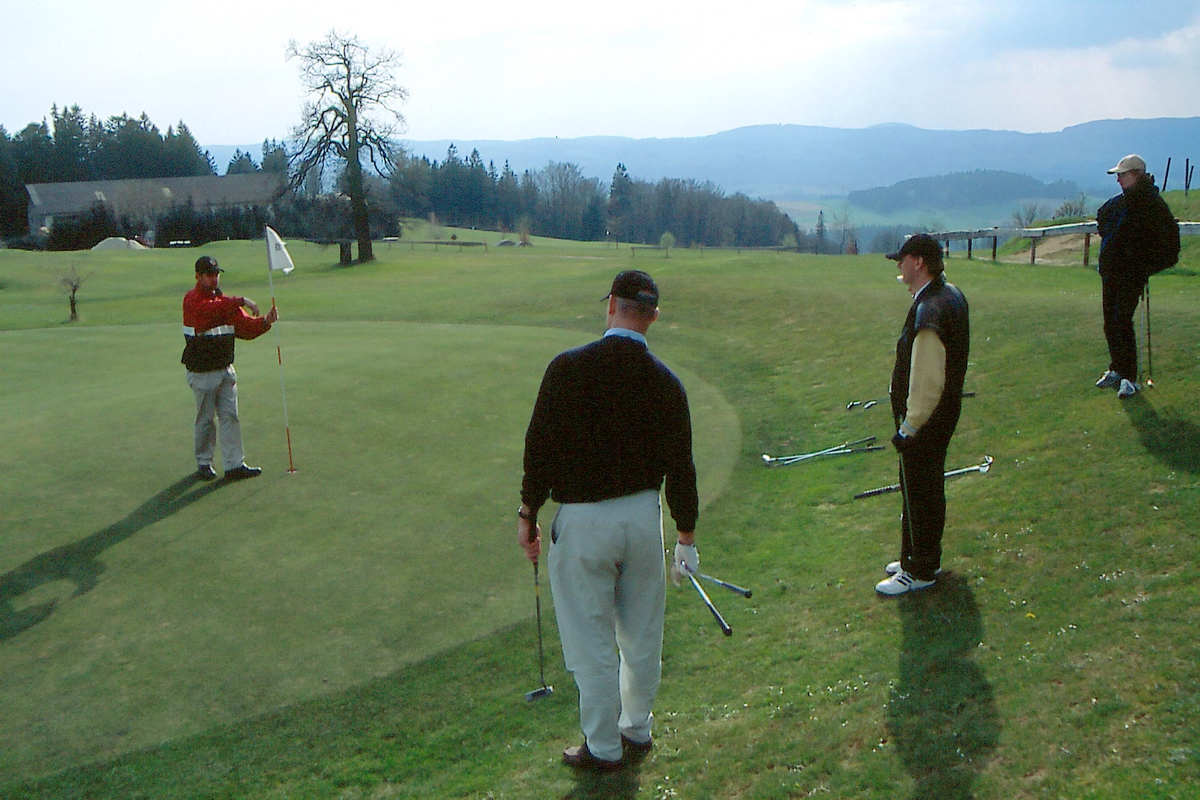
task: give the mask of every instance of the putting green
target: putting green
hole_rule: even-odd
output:
[[[5,534],[0,543],[0,692],[0,781],[104,758],[355,684],[533,615],[529,570],[514,543],[523,436],[543,367],[554,354],[589,337],[559,329],[375,322],[284,323],[277,327],[285,361],[287,400],[297,473],[288,476],[275,333],[237,348],[241,413],[248,460],[266,468],[261,479],[231,484],[191,481],[191,399],[178,358],[183,344],[176,326],[150,325],[0,332],[5,358],[0,466],[8,477],[0,488]],[[717,389],[680,369],[692,403],[702,500],[706,504],[723,491],[740,448],[739,418]]]

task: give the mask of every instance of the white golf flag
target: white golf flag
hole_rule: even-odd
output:
[[[273,271],[278,270],[287,275],[294,269],[294,265],[284,243],[273,228],[266,226],[265,231],[268,253],[269,269]]]

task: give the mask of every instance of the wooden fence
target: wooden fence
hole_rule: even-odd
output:
[[[945,243],[945,251],[948,256],[951,241],[967,241],[967,259],[973,258],[973,242],[979,239],[991,239],[991,260],[997,260],[998,238],[1027,238],[1031,240],[1030,264],[1035,264],[1038,243],[1050,237],[1074,234],[1084,234],[1083,255],[1083,266],[1089,266],[1092,236],[1097,235],[1097,223],[1093,221],[1085,222],[1035,228],[1004,228],[994,227],[985,229],[939,232],[930,234],[933,238]],[[1180,236],[1200,235],[1200,222],[1179,221]]]

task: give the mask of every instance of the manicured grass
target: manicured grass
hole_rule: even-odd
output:
[[[996,457],[993,473],[950,483],[945,577],[931,593],[889,602],[870,590],[897,548],[897,496],[851,501],[853,492],[895,481],[895,457],[885,452],[764,470],[758,454],[806,451],[864,435],[890,436],[886,408],[845,411],[846,401],[885,396],[895,336],[909,301],[884,259],[673,251],[670,258],[609,247],[537,240],[534,247],[483,252],[379,246],[377,263],[337,268],[335,250],[292,244],[298,272],[276,284],[298,475],[287,476],[273,337],[239,345],[242,416],[251,459],[268,467],[264,478],[214,489],[180,482],[190,469],[190,398],[178,363],[178,306],[197,251],[68,256],[94,272],[81,294],[81,324],[65,325],[66,304],[45,278],[65,256],[0,252],[3,436],[3,538],[0,542],[0,661],[0,795],[16,797],[895,797],[1192,797],[1200,786],[1200,650],[1191,634],[1200,501],[1200,429],[1196,404],[1200,285],[1185,274],[1154,279],[1154,389],[1123,403],[1089,385],[1107,361],[1099,324],[1099,281],[1091,270],[952,261],[948,272],[971,299],[973,336],[967,400],[950,467]],[[725,639],[689,589],[672,590],[654,752],[636,769],[598,779],[575,777],[557,762],[560,747],[578,740],[574,687],[562,668],[549,602],[544,603],[550,698],[526,706],[521,695],[538,684],[531,576],[513,541],[522,434],[542,370],[552,353],[596,335],[608,280],[631,263],[653,272],[663,291],[663,317],[651,331],[651,347],[680,371],[693,401],[705,506],[698,532],[704,568],[755,590],[751,601],[711,591],[736,632]],[[261,243],[222,243],[206,249],[222,260],[226,290],[267,302]]]

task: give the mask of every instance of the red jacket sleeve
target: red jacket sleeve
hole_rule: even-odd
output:
[[[246,340],[255,339],[270,329],[271,325],[267,322],[265,317],[248,315],[243,308],[239,307],[233,321],[236,338]]]

